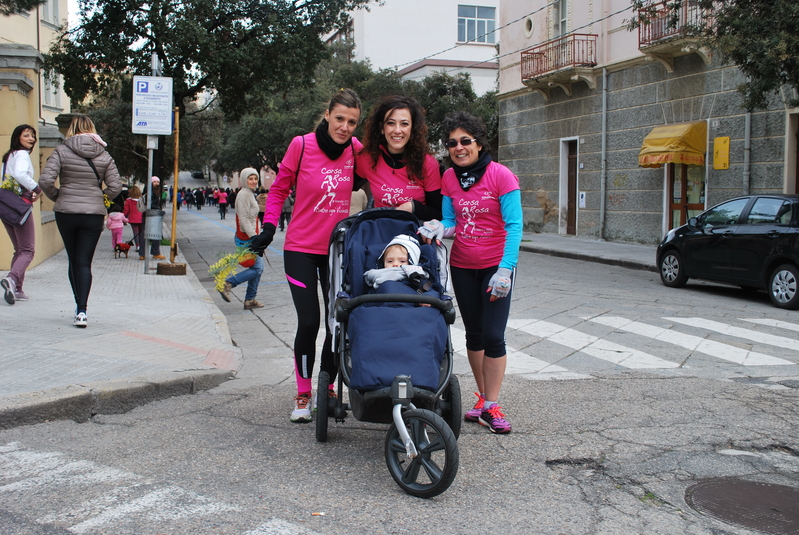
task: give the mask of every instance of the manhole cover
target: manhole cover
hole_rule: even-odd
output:
[[[700,482],[686,489],[685,497],[687,504],[699,512],[713,517],[721,521],[775,535],[799,534],[799,489],[792,487],[726,478]]]

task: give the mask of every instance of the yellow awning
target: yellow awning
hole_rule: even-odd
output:
[[[645,167],[658,168],[665,163],[696,165],[703,165],[705,160],[707,133],[707,121],[696,121],[692,122],[672,124],[655,127],[644,139],[639,156],[639,166]]]

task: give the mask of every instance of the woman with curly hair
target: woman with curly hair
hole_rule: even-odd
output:
[[[387,96],[380,101],[367,121],[364,130],[363,149],[356,158],[356,170],[358,175],[367,179],[370,185],[375,207],[392,207],[414,213],[420,220],[441,219],[441,179],[438,162],[431,154],[426,138],[428,130],[422,108],[414,98],[399,96]]]

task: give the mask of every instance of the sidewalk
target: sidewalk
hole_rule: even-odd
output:
[[[63,251],[27,272],[24,289],[31,299],[11,306],[0,300],[0,333],[2,337],[0,389],[0,429],[60,419],[88,420],[94,414],[120,413],[152,401],[212,388],[233,377],[241,367],[243,353],[231,342],[227,320],[189,266],[186,276],[155,275],[156,261],[150,261],[150,274],[144,275],[144,262],[132,251],[129,258],[114,259],[109,231],[104,231],[93,262],[93,284],[88,307],[89,326],[84,330],[73,326],[74,304],[67,277],[67,258]],[[525,233],[521,247],[523,251],[655,271],[655,246],[622,244],[562,236]],[[258,336],[269,346],[267,338],[275,336],[267,329]],[[187,263],[180,254],[175,262]]]
[[[122,413],[147,402],[215,387],[232,376],[241,363],[241,351],[232,344],[225,318],[190,269],[185,277],[155,275],[156,261],[150,260],[150,274],[144,275],[144,263],[132,247],[129,258],[114,259],[110,234],[106,229],[101,237],[93,262],[93,282],[88,309],[89,326],[84,329],[73,326],[74,301],[67,277],[67,258],[64,250],[27,272],[24,288],[30,299],[10,306],[0,299],[0,320],[2,339],[0,356],[0,429],[58,419],[86,420],[96,413]],[[130,229],[125,228],[125,239],[129,239]],[[168,255],[168,246],[161,249]],[[180,255],[175,262],[184,262]]]

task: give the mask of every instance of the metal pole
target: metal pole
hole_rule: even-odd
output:
[[[156,136],[147,136],[148,155],[148,174],[146,178],[146,187],[147,211],[151,210],[152,202],[152,182],[154,159],[154,150],[152,147],[151,138]],[[160,63],[156,53],[154,51],[151,55],[151,70],[152,76],[158,76]],[[145,259],[144,266],[144,274],[149,274],[149,239],[145,238],[145,254],[143,255]],[[145,211],[144,225],[146,231],[146,213]]]
[[[174,107],[174,122],[175,126],[174,133],[174,170],[172,214],[171,233],[170,256],[170,263],[175,263],[175,258],[177,254],[176,237],[177,197],[179,168],[179,107]]]

